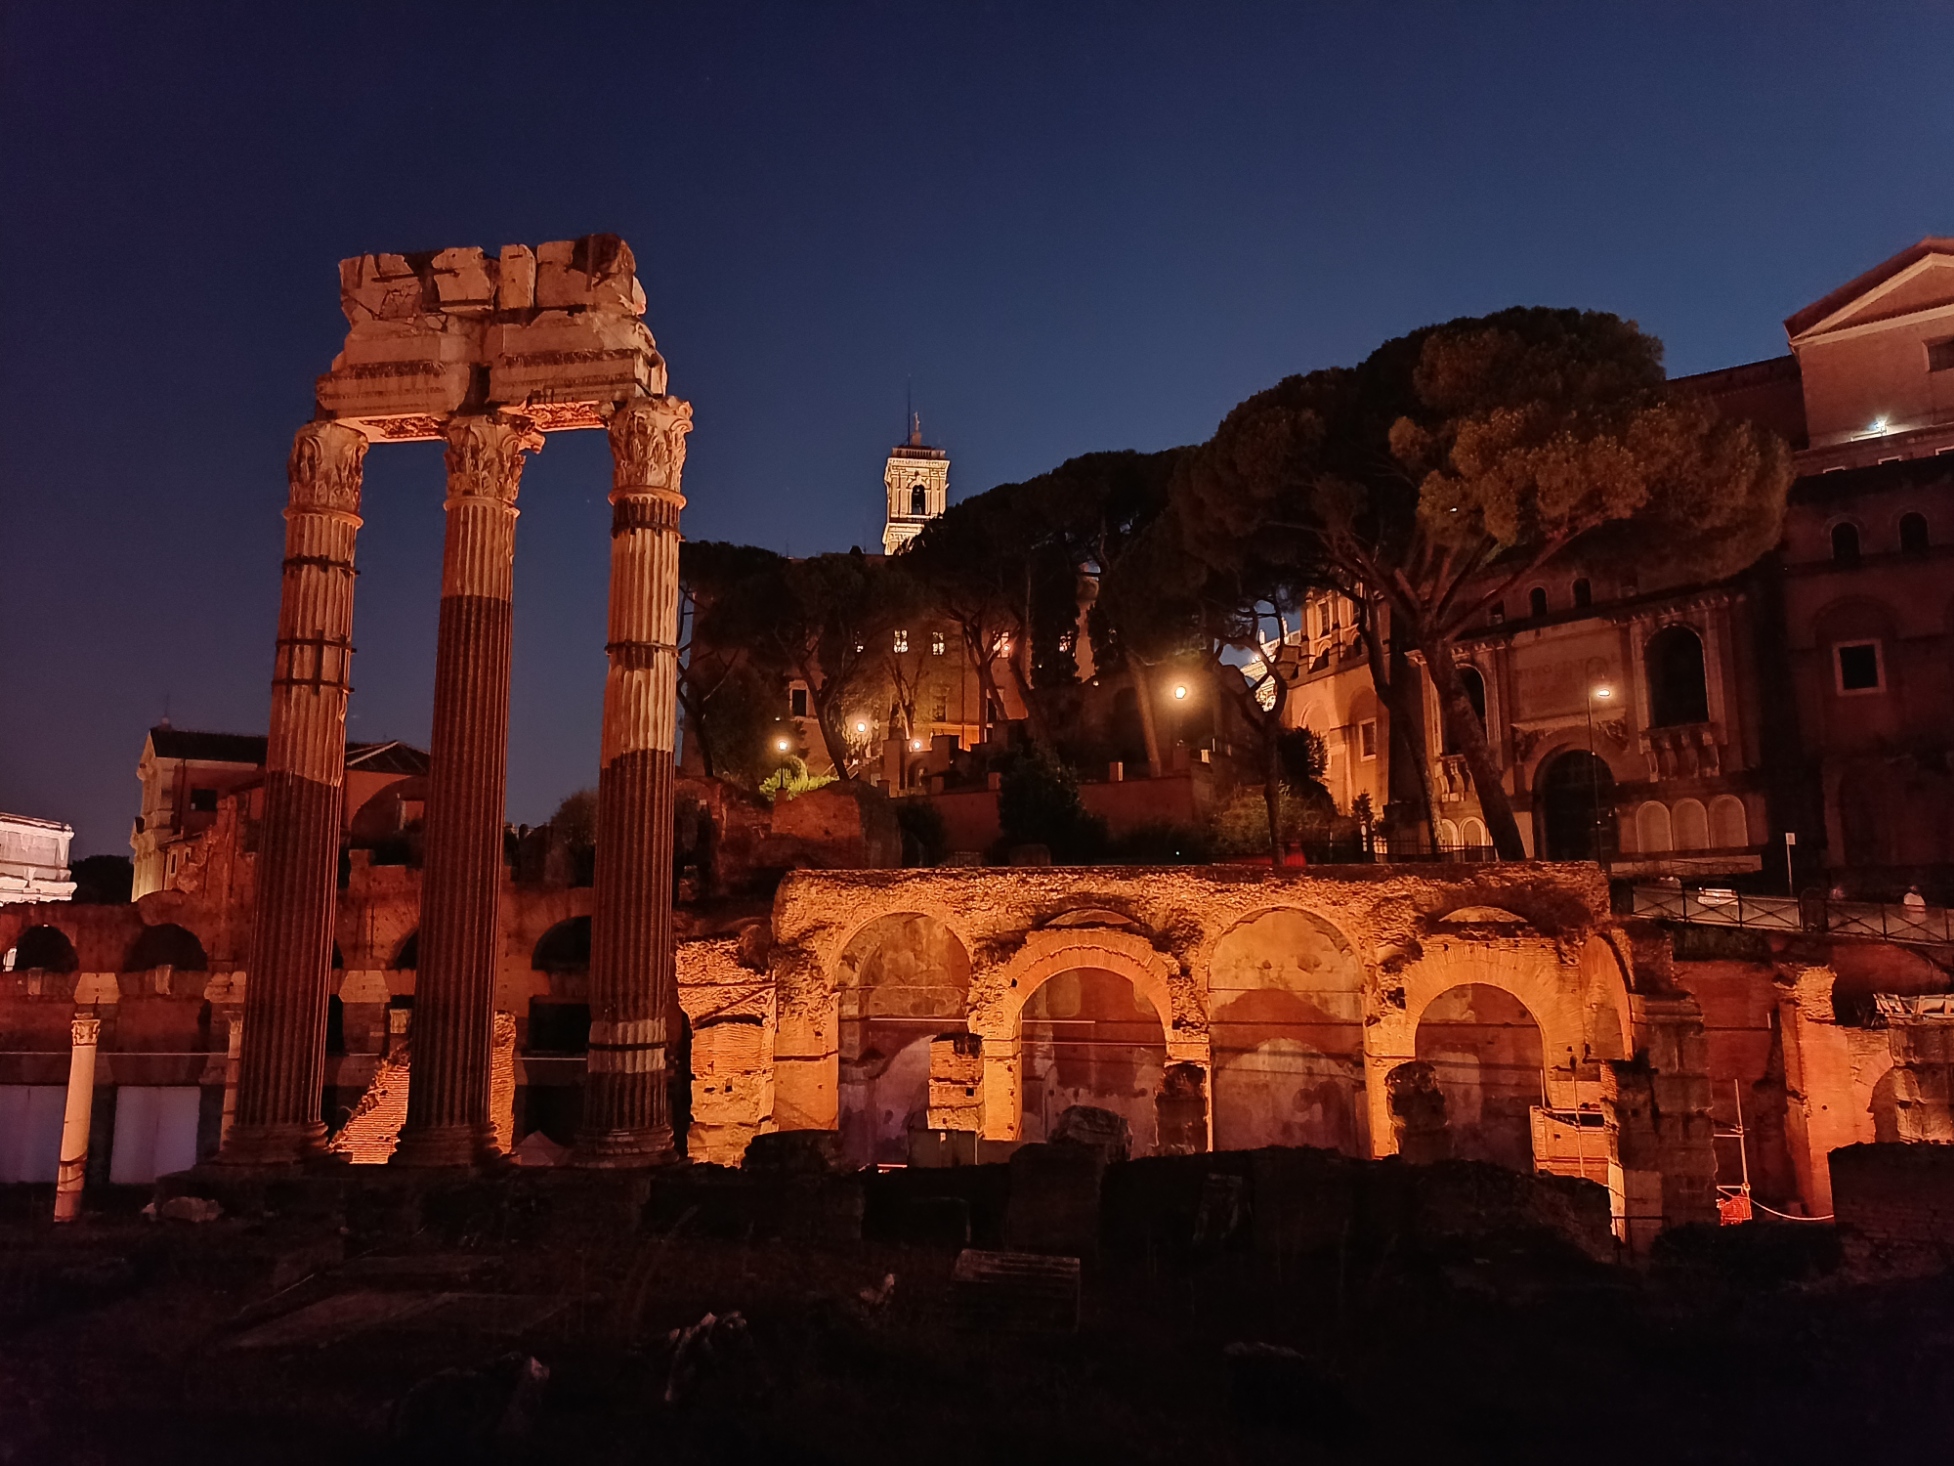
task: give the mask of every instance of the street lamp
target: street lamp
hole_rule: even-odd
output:
[[[1173,690],[1173,696],[1176,701],[1183,701],[1187,699],[1189,688],[1184,684],[1177,684]]]
[[[1600,762],[1595,743],[1593,716],[1594,703],[1598,700],[1606,702],[1612,699],[1613,688],[1606,684],[1590,684],[1585,702],[1588,742],[1591,761],[1589,772],[1591,799],[1591,836],[1594,846],[1594,858],[1600,862],[1605,851],[1599,802],[1599,777],[1595,765]]]

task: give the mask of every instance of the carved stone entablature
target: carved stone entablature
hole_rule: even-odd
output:
[[[1641,731],[1641,742],[1652,780],[1717,775],[1721,773],[1722,729],[1713,722],[1669,727],[1645,729]]]
[[[458,412],[483,413],[499,408],[520,409],[543,431],[602,427],[616,402],[665,392],[667,369],[641,316],[646,304],[629,247],[613,236],[595,235],[536,247],[505,246],[497,259],[472,246],[426,254],[372,254],[341,262],[342,307],[351,328],[331,371],[317,381],[320,412],[387,441],[443,437],[445,419]]]

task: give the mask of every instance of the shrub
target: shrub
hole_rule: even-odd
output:
[[[1105,823],[1085,812],[1072,771],[1039,754],[1033,753],[1018,758],[1002,776],[998,804],[1003,846],[1044,845],[1056,863],[1087,863],[1102,856],[1106,843]]]

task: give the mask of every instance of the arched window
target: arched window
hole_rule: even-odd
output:
[[[143,971],[165,966],[184,971],[208,971],[208,960],[199,939],[185,928],[174,924],[163,924],[145,928],[129,950],[123,970]]]
[[[1929,535],[1927,522],[1923,514],[1910,512],[1901,517],[1898,524],[1901,553],[1916,555],[1925,554],[1929,547]]]
[[[16,943],[13,970],[22,972],[39,971],[62,973],[79,970],[78,956],[69,938],[56,928],[43,925],[31,927],[22,932]]]
[[[1750,846],[1747,815],[1743,801],[1734,795],[1724,794],[1713,798],[1709,807],[1709,823],[1712,848],[1720,849],[1738,849]]]
[[[1529,591],[1529,607],[1530,615],[1536,617],[1546,616],[1548,609],[1548,602],[1547,593],[1544,587],[1536,586]]]
[[[532,969],[553,974],[588,971],[591,950],[591,917],[572,917],[549,928],[538,942],[532,954]]]
[[[1477,718],[1482,734],[1486,728],[1486,692],[1483,678],[1477,669],[1470,666],[1461,665],[1456,673]],[[1460,752],[1458,741],[1448,724],[1444,727],[1443,750],[1446,754],[1456,754]]]
[[[1673,849],[1673,842],[1670,816],[1667,807],[1659,801],[1647,801],[1640,806],[1636,815],[1636,830],[1639,852],[1645,854],[1666,852]]]
[[[1580,578],[1573,581],[1572,592],[1573,605],[1577,608],[1586,608],[1592,605],[1592,594],[1590,581],[1586,578]]]
[[[1839,522],[1831,531],[1832,554],[1836,563],[1847,564],[1856,564],[1860,556],[1860,538],[1857,526],[1849,522]]]
[[[1707,815],[1703,803],[1693,798],[1684,798],[1677,802],[1674,809],[1674,828],[1676,849],[1684,851],[1708,849],[1711,845]]]
[[[912,487],[910,499],[910,512],[913,517],[925,517],[927,513],[927,500],[925,487],[919,483]]]
[[[1649,641],[1644,655],[1649,687],[1652,722],[1655,727],[1672,727],[1709,721],[1703,645],[1697,634],[1689,627],[1678,625],[1666,628]]]

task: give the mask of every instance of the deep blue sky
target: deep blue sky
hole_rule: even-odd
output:
[[[694,401],[687,532],[805,552],[877,541],[881,458],[899,431],[909,381],[930,438],[951,448],[953,497],[1033,474],[1083,450],[1199,440],[1238,399],[1292,371],[1356,359],[1383,338],[1432,320],[1527,302],[1610,308],[1662,335],[1678,374],[1782,352],[1782,317],[1920,236],[1954,231],[1953,12],[1946,5],[965,5],[87,6],[6,6],[0,60],[0,808],[72,821],[79,853],[125,850],[142,732],[168,708],[177,726],[261,731],[266,715],[288,443],[341,336],[335,262],[352,254],[620,233],[634,246],[674,391]],[[519,536],[509,814],[533,822],[594,775],[602,679],[607,470],[601,434],[556,435],[526,472]],[[351,736],[427,738],[441,523],[439,450],[380,447],[369,457]]]

